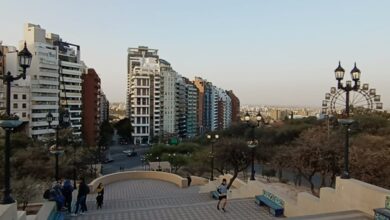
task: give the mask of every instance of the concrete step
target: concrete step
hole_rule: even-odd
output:
[[[103,206],[103,210],[123,210],[134,209],[153,208],[160,207],[175,206],[188,205],[208,203],[213,201],[207,193],[203,193],[205,194],[187,195],[165,196],[145,198],[138,198],[118,200],[108,200],[104,201]],[[88,210],[91,212],[95,212],[95,211],[99,212],[101,210],[97,210],[96,203],[95,201],[87,201]]]
[[[142,220],[159,219],[163,220],[180,219],[193,220],[198,219],[219,220],[223,219],[226,220],[255,219],[270,220],[275,218],[271,216],[266,208],[260,207],[254,203],[253,199],[233,199],[228,201],[228,204],[226,208],[227,212],[219,211],[216,208],[217,201],[213,200],[198,203],[188,204],[167,205],[154,207],[132,208],[120,210],[102,209],[103,210],[92,211],[74,218],[68,216],[64,219],[90,220],[105,219],[133,219]]]
[[[346,211],[330,213],[327,213],[315,215],[310,215],[306,216],[296,217],[286,218],[289,220],[365,220],[372,219],[374,218],[360,211],[354,210],[350,210],[352,211]]]

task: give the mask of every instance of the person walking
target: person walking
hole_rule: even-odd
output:
[[[70,180],[68,179],[67,178],[64,182],[62,189],[62,193],[64,197],[65,201],[65,203],[64,205],[67,209],[69,213],[71,213],[72,195],[73,191],[73,187]]]
[[[76,207],[75,211],[72,215],[72,216],[76,216],[78,215],[79,207],[81,210],[80,214],[85,214],[83,213],[87,211],[86,201],[87,195],[90,191],[88,186],[85,182],[85,179],[83,178],[80,183],[79,185],[77,199],[76,203]]]
[[[103,202],[104,198],[104,187],[102,183],[99,183],[98,187],[97,188],[97,195],[96,199],[97,205],[97,209],[102,209]]]
[[[220,204],[223,199],[223,201],[222,209],[225,213],[226,212],[225,207],[226,207],[227,199],[227,191],[228,189],[226,183],[226,179],[223,179],[221,185],[217,187],[217,191],[219,194],[219,200],[217,205],[217,209],[220,210]]]

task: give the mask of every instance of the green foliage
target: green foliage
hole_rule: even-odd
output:
[[[100,136],[99,145],[102,146],[106,146],[110,144],[111,143],[114,132],[114,130],[111,124],[106,120],[107,121],[103,121],[100,127]]]
[[[357,114],[353,116],[353,118],[356,122],[355,130],[359,132],[363,132],[372,134],[376,134],[382,129],[386,129],[384,128],[389,127],[389,121],[386,115],[380,114]]]
[[[133,130],[130,119],[129,118],[125,118],[119,121],[115,124],[115,128],[117,129],[118,136],[119,135],[123,138],[125,138],[129,140],[131,140],[132,136],[131,134],[133,131]]]
[[[228,185],[228,189],[231,186],[238,174],[240,172],[247,169],[251,161],[251,152],[247,145],[245,141],[235,138],[223,138],[216,143],[214,149],[214,155],[216,167],[219,171],[231,169],[233,170],[233,176]]]
[[[25,210],[29,202],[37,196],[40,192],[41,191],[40,186],[40,182],[36,179],[30,176],[25,176],[20,179],[15,181],[13,181],[13,192],[15,196],[15,199],[19,202],[17,203],[22,204],[22,209]]]

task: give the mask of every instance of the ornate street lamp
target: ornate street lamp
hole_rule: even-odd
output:
[[[353,86],[351,81],[347,80],[344,86],[342,82],[341,81],[343,80],[345,72],[343,68],[342,69],[340,61],[338,66],[335,70],[335,77],[338,82],[338,89],[344,90],[346,95],[345,102],[346,107],[345,112],[345,114],[346,118],[338,120],[340,124],[344,125],[346,129],[345,143],[344,156],[344,170],[342,175],[341,178],[348,179],[350,178],[349,169],[349,136],[350,126],[353,122],[353,120],[349,119],[350,111],[350,92],[353,91],[358,91],[360,86],[360,80],[361,72],[357,67],[355,62],[354,67],[351,71],[351,77],[354,82]]]
[[[213,171],[214,169],[214,143],[219,139],[219,135],[217,134],[214,135],[214,138],[213,136],[209,134],[208,136],[207,134],[207,138],[210,142],[211,140],[211,156],[210,154],[211,160],[211,175],[210,180],[213,181],[214,179]]]
[[[11,90],[11,82],[21,79],[26,79],[26,70],[30,67],[31,63],[32,55],[28,50],[25,41],[23,50],[18,53],[18,57],[19,65],[22,69],[22,73],[21,73],[15,77],[8,71],[6,75],[3,78],[4,83],[6,83],[6,113],[9,117],[11,114],[10,110]],[[4,165],[4,195],[2,203],[5,204],[10,204],[15,202],[11,195],[10,175],[10,134],[14,127],[4,127],[6,133],[5,134]],[[4,56],[1,52],[0,54],[0,60]]]
[[[46,119],[48,123],[49,127],[55,129],[56,135],[56,140],[55,138],[56,143],[55,146],[50,147],[50,152],[55,155],[55,180],[58,181],[59,179],[59,155],[63,153],[63,148],[59,146],[59,130],[63,128],[66,128],[69,122],[69,118],[70,119],[68,111],[65,111],[62,116],[62,120],[58,120],[59,122],[60,123],[56,126],[54,127],[50,126],[54,119],[54,118],[50,111],[46,116]]]
[[[156,157],[156,159],[158,162],[158,167],[157,171],[161,171],[162,170],[160,164],[160,160],[161,162],[160,157]]]
[[[263,118],[260,112],[260,110],[256,116],[257,126],[250,123],[250,118],[251,118],[248,112],[247,111],[244,117],[244,120],[247,124],[247,126],[251,127],[251,141],[250,139],[247,143],[248,146],[251,150],[251,175],[250,180],[255,180],[255,171],[254,164],[255,152],[255,148],[258,144],[258,140],[255,139],[255,133],[254,135],[255,128],[260,126],[260,122],[262,122]]]

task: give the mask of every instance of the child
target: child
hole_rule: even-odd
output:
[[[99,184],[97,188],[97,194],[98,194],[96,198],[97,205],[97,209],[102,209],[103,202],[104,196],[103,198],[104,192],[104,188],[102,183],[99,183]]]

